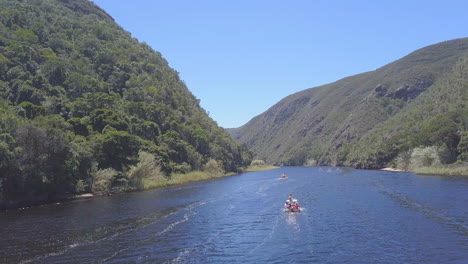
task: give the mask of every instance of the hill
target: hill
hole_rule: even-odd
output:
[[[272,164],[285,165],[326,165],[349,166],[360,168],[381,168],[395,163],[398,157],[417,148],[434,147],[441,153],[442,164],[465,159],[467,154],[468,100],[468,37],[449,41],[425,47],[379,69],[345,78],[330,84],[308,89],[291,95],[283,99],[265,112],[254,118],[242,127],[229,131],[236,140],[247,145],[254,153],[256,159],[263,159]]]
[[[118,26],[110,16],[90,1],[59,0],[0,0],[0,205],[13,201],[42,200],[92,190],[97,191],[112,188],[132,188],[140,183],[142,175],[137,172],[144,167],[161,170],[164,177],[195,170],[203,170],[205,165],[218,166],[221,171],[234,172],[250,163],[251,156],[247,149],[236,142],[210,118],[193,95],[159,52],[131,37],[130,33]]]

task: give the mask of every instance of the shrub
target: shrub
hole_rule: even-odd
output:
[[[186,162],[182,162],[184,163],[176,165],[174,167],[174,172],[177,173],[187,173],[191,171],[192,169],[190,165]]]
[[[450,164],[456,161],[457,160],[457,156],[456,149],[452,149],[448,147],[444,142],[442,145],[437,148],[437,150],[441,164]]]
[[[154,155],[150,153],[141,151],[139,153],[139,161],[136,165],[131,167],[128,173],[128,176],[130,180],[131,185],[139,189],[144,189],[143,182],[142,184],[142,179],[146,178],[150,178],[156,180],[162,179],[165,177],[161,171],[160,167],[156,161]]]
[[[87,184],[81,179],[77,181],[75,185],[75,192],[77,193],[81,193],[85,192],[88,188],[89,187],[88,184]]]
[[[465,131],[462,136],[457,148],[460,153],[460,157],[459,155],[460,160],[464,161],[468,161],[468,131]]]
[[[262,166],[266,165],[265,161],[261,160],[253,160],[250,165],[251,166]]]
[[[95,193],[105,193],[109,192],[113,182],[114,177],[117,175],[117,171],[115,169],[111,168],[106,168],[108,169],[100,169],[93,173],[92,172],[93,182],[91,188],[92,192]]]
[[[212,159],[210,159],[204,166],[204,170],[212,177],[217,177],[223,175],[224,173],[223,169],[221,167],[216,160]]]
[[[307,159],[305,163],[304,162],[304,166],[317,166],[317,161],[313,159]]]
[[[426,167],[440,164],[440,159],[439,157],[437,148],[433,146],[429,146],[431,147],[421,147],[413,149],[411,156],[411,167],[414,168]]]
[[[396,163],[397,169],[400,169],[406,171],[409,169],[411,163],[412,151],[408,150],[410,151],[407,151],[399,153],[396,159]]]

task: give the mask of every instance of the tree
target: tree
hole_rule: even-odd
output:
[[[458,145],[457,148],[460,153],[460,154],[459,158],[464,161],[468,161],[468,131],[464,131],[464,132]]]
[[[419,136],[419,138],[423,140],[423,144],[427,146],[431,145],[435,145],[446,144],[450,148],[456,148],[459,141],[458,128],[457,123],[453,120],[455,120],[455,113],[442,113],[433,117],[426,122],[422,127]]]
[[[73,127],[74,133],[77,135],[85,136],[85,137],[89,135],[89,131],[85,122],[80,118],[77,118],[75,117],[70,119],[66,121],[71,124]]]
[[[113,168],[118,171],[122,171],[126,167],[136,164],[140,147],[140,142],[138,137],[130,134],[124,131],[111,131],[98,137],[97,142],[96,157],[98,161],[99,168]]]
[[[29,119],[33,119],[37,116],[41,116],[45,115],[45,107],[32,104],[31,102],[23,102],[18,106],[21,107],[24,111],[24,117]]]
[[[97,109],[90,113],[90,120],[94,130],[101,132],[104,128],[104,127],[108,125],[118,130],[128,130],[128,125],[125,121],[120,118],[120,116],[113,111],[109,109]]]

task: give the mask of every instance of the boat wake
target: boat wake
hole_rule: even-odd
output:
[[[182,219],[168,224],[165,228],[147,240],[149,240],[168,232],[178,225],[189,220],[191,214],[193,209],[206,204],[206,202],[197,202],[184,206],[174,208],[137,219],[128,219],[125,221],[96,228],[87,232],[89,234],[80,238],[79,240],[72,243],[55,252],[53,252],[26,260],[19,262],[22,264],[44,262],[48,259],[61,256],[70,251],[85,247],[88,247],[104,241],[109,241],[126,234],[138,231],[165,220],[184,212]],[[114,258],[127,249],[123,248],[113,253],[112,255],[101,260],[101,262],[105,262]],[[142,241],[143,244],[148,241]]]

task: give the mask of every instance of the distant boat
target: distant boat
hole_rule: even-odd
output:
[[[281,178],[287,178],[286,174],[284,172],[281,176]]]

